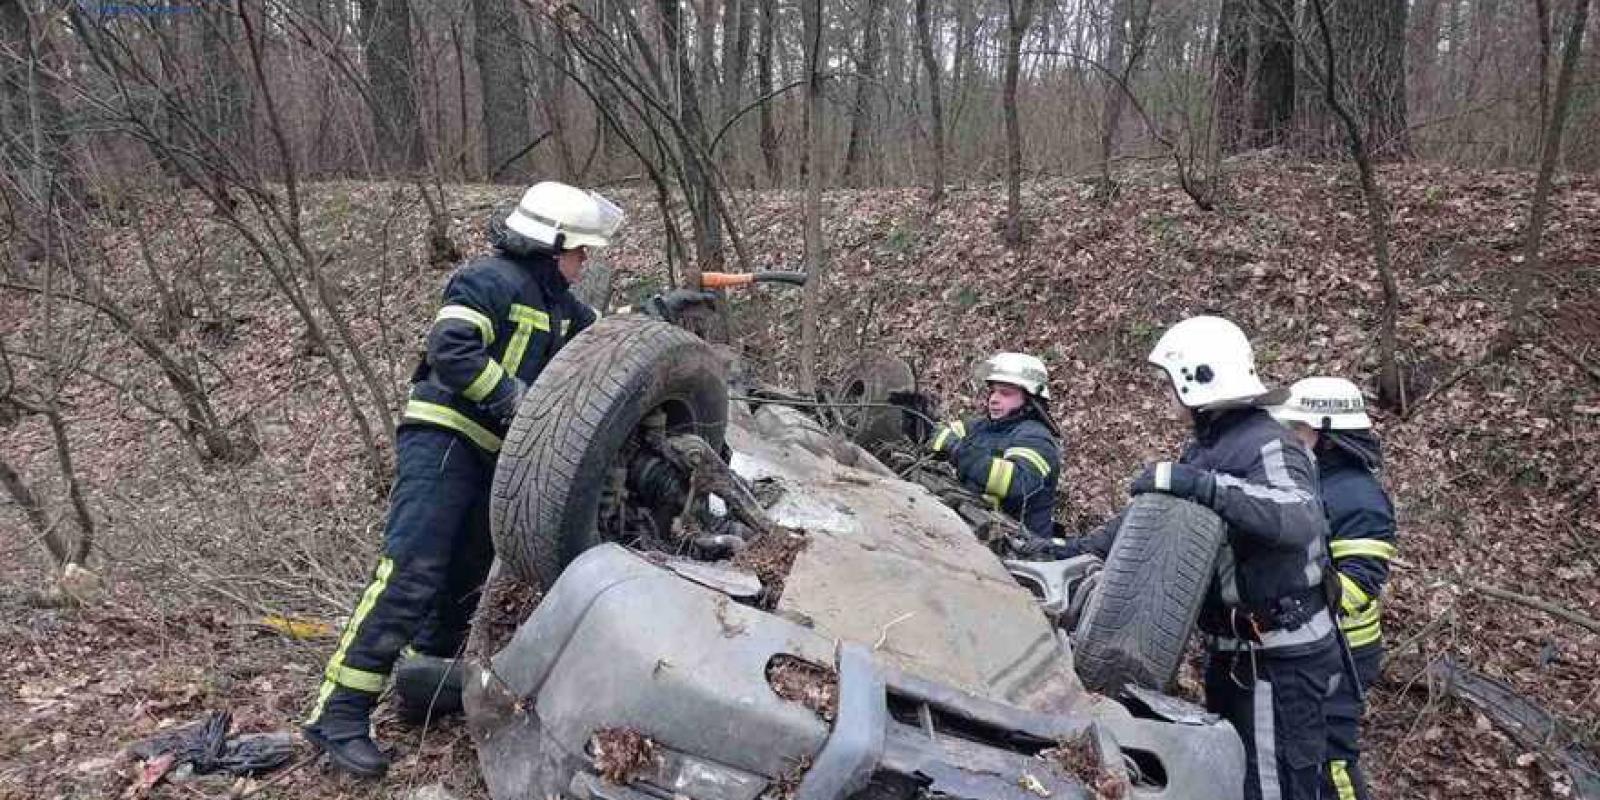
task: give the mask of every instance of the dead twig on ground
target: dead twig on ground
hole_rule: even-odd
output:
[[[1444,627],[1455,620],[1454,605],[1444,612],[1428,622],[1423,628],[1396,647],[1389,651],[1388,658],[1394,658],[1400,656],[1414,645],[1418,644],[1430,637]]]
[[[314,754],[303,757],[280,771],[269,780],[256,785],[238,796],[239,800],[247,800],[266,790],[282,783],[289,777],[307,765],[314,762],[318,756]]]
[[[1571,349],[1547,338],[1542,341],[1542,345],[1552,352],[1570,362],[1591,377],[1595,382],[1600,382],[1600,368],[1588,363],[1581,354],[1573,352]]]
[[[1586,629],[1600,635],[1600,621],[1581,613],[1540,598],[1515,592],[1462,578],[1459,583],[1463,587],[1485,595],[1541,611]]]

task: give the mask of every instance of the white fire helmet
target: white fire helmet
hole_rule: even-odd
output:
[[[1365,399],[1360,389],[1352,381],[1336,377],[1318,376],[1303,379],[1290,386],[1288,399],[1282,404],[1268,409],[1273,417],[1282,423],[1302,423],[1318,430],[1336,431],[1345,430],[1367,430],[1373,425],[1366,412]]]
[[[976,376],[985,383],[1000,382],[1014,385],[1031,395],[1044,400],[1050,400],[1048,371],[1043,361],[1036,357],[1022,353],[1002,352],[991,357],[981,364]]]
[[[1162,335],[1148,356],[1149,361],[1166,371],[1181,403],[1190,409],[1206,409],[1250,404],[1268,393],[1256,372],[1251,344],[1241,329],[1229,320],[1214,316],[1195,316],[1175,324]]]
[[[600,194],[557,182],[546,181],[535,184],[524,193],[516,208],[506,217],[505,224],[511,231],[557,250],[607,246],[625,218],[623,210]]]

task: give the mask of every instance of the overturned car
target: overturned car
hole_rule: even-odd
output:
[[[1138,499],[1106,565],[1093,558],[1054,563],[1006,560],[1012,529],[951,487],[892,468],[741,379],[726,353],[680,327],[645,316],[607,317],[561,351],[528,395],[505,441],[495,481],[491,521],[498,556],[467,649],[464,701],[483,776],[493,798],[730,799],[820,798],[1234,797],[1243,785],[1244,750],[1229,723],[1161,692],[1173,679],[1220,541],[1221,524],[1196,506],[1156,494]],[[878,415],[883,381],[856,381],[845,391]],[[894,425],[857,415],[878,440],[894,437]]]

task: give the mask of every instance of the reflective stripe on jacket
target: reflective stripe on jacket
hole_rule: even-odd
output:
[[[963,482],[983,494],[994,506],[1020,521],[1029,532],[1037,536],[1051,537],[1060,466],[1060,445],[1045,424],[1025,411],[997,420],[991,420],[987,416],[941,424],[929,446],[939,453],[949,453],[959,441],[959,453],[954,463]]]
[[[1396,553],[1396,526],[1393,505],[1374,471],[1361,461],[1339,449],[1319,449],[1317,453],[1322,496],[1330,527],[1329,550],[1342,587],[1340,624],[1352,649],[1381,642],[1380,595],[1388,577],[1389,563]]]
[[[489,452],[498,451],[506,426],[487,409],[506,400],[515,390],[514,377],[529,386],[564,343],[596,321],[597,313],[573,297],[552,256],[515,256],[497,252],[473,260],[456,271],[447,282],[442,303],[427,334],[425,354],[413,377],[413,385],[402,415],[402,424],[426,424],[454,430]]]

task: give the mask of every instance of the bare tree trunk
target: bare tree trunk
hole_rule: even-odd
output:
[[[872,118],[871,99],[876,90],[877,70],[881,47],[879,20],[882,9],[882,0],[866,0],[862,53],[858,66],[858,74],[843,176],[847,185],[856,186],[861,184],[860,170],[863,158],[872,159]]]
[[[758,83],[761,96],[769,98],[774,90],[773,64],[775,40],[777,6],[775,0],[760,0],[760,24],[757,54]],[[773,120],[772,102],[762,102],[758,111],[760,145],[769,183],[774,187],[781,186],[783,181],[782,163],[776,130]]]
[[[1219,17],[1216,55],[1217,73],[1214,99],[1223,153],[1275,146],[1286,143],[1296,110],[1294,0],[1223,0]]]
[[[951,84],[952,96],[949,125],[954,130],[959,130],[970,91],[970,86],[976,79],[975,52],[979,26],[974,2],[954,1],[957,12],[957,25]]]
[[[700,151],[691,155],[699,185],[699,210],[705,237],[700,252],[701,269],[706,270],[721,270],[724,264],[722,220],[718,215],[713,194],[717,189],[713,173],[714,165],[705,161],[702,154],[709,155],[710,128],[706,120],[718,114],[720,96],[715,80],[718,73],[715,61],[717,28],[716,0],[700,0],[696,10],[696,36],[697,58],[693,74],[695,91],[692,98],[686,98],[686,108],[693,113],[683,120],[693,139],[689,147]]]
[[[1440,0],[1416,0],[1411,17],[1411,27],[1407,37],[1407,62],[1410,66],[1409,97],[1436,104],[1439,100],[1434,80],[1434,73],[1438,58]],[[1432,116],[1432,107],[1425,107],[1414,110],[1418,115],[1424,117]],[[1541,3],[1545,0],[1535,0]]]
[[[1008,0],[1008,36],[1005,57],[1003,104],[1007,145],[1007,219],[1005,240],[1008,245],[1015,246],[1021,243],[1023,236],[1023,226],[1020,191],[1022,167],[1022,146],[1017,97],[1017,88],[1020,70],[1020,51],[1032,18],[1035,0]]]
[[[52,248],[52,228],[82,211],[84,204],[84,189],[81,178],[66,152],[69,143],[65,114],[54,78],[58,60],[48,29],[30,17],[22,1],[0,2],[0,48],[10,51],[9,55],[0,52],[0,59],[13,62],[5,66],[7,88],[19,126],[0,126],[0,163],[12,176],[22,200],[41,212],[24,218],[18,230],[24,237],[24,260],[44,256]],[[58,210],[60,214],[45,213]]]
[[[1229,154],[1249,147],[1251,66],[1250,52],[1251,31],[1250,0],[1222,0],[1218,19],[1215,57],[1216,71],[1213,99],[1221,151]]]
[[[750,53],[751,30],[754,14],[753,0],[725,0],[723,18],[723,43],[721,73],[720,109],[716,117],[717,125],[724,125],[739,111],[745,89],[745,75]],[[739,149],[729,144],[717,159],[724,176],[733,173],[732,167],[739,162]]]
[[[800,391],[809,393],[817,390],[817,360],[819,345],[819,314],[827,264],[823,249],[821,225],[822,203],[822,150],[819,115],[821,98],[823,33],[822,0],[806,0],[802,4],[804,36],[806,86],[804,95],[803,124],[806,154],[804,165],[805,186],[803,220],[804,262],[807,281],[803,291],[802,334],[799,370]]]
[[[1588,16],[1590,0],[1574,0],[1574,10],[1565,38],[1547,130],[1541,137],[1542,147],[1540,166],[1530,210],[1530,218],[1523,249],[1523,263],[1513,301],[1512,332],[1519,339],[1524,338],[1527,330],[1527,311],[1533,288],[1533,278],[1538,269],[1542,237],[1546,223],[1554,173],[1559,159],[1562,140],[1570,107],[1572,90]]]
[[[719,99],[719,108],[713,119],[719,125],[737,111],[742,85],[744,58],[747,52],[748,0],[724,0],[722,11],[722,29],[720,67],[721,77]]]
[[[71,563],[76,548],[60,531],[57,526],[51,525],[37,496],[12,466],[0,457],[0,483],[23,512],[35,534],[47,549],[53,559],[60,565]]]
[[[683,35],[680,0],[657,0],[669,68],[676,73],[677,90],[680,94],[676,112],[686,134],[681,150],[688,184],[683,188],[692,213],[697,262],[692,274],[685,272],[691,286],[699,286],[699,271],[720,269],[723,262],[722,249],[721,221],[716,212],[712,195],[715,190],[709,165],[703,162],[700,155],[708,150],[708,139],[700,111],[700,97],[695,74],[688,61]]]
[[[360,37],[365,50],[375,142],[380,163],[386,168],[413,171],[425,164],[419,111],[412,79],[414,75],[411,28],[411,13],[408,0],[358,0],[360,11]]]
[[[1389,246],[1389,227],[1387,202],[1382,188],[1377,183],[1362,126],[1339,97],[1339,80],[1332,33],[1329,29],[1324,0],[1310,0],[1316,24],[1322,40],[1324,65],[1323,84],[1325,101],[1344,126],[1349,151],[1357,167],[1366,207],[1370,234],[1383,291],[1379,348],[1380,371],[1378,386],[1379,403],[1395,409],[1403,416],[1406,412],[1407,401],[1397,362],[1396,324],[1399,301],[1399,290],[1393,275]]]
[[[943,200],[945,188],[945,140],[943,103],[941,94],[940,65],[935,53],[932,39],[928,0],[915,0],[915,12],[918,42],[923,69],[928,79],[930,117],[928,124],[932,139],[933,157],[930,201],[937,204]]]
[[[231,43],[238,38],[234,15],[225,7],[201,6],[199,12],[201,61],[206,65],[202,101],[204,123],[211,136],[240,161],[254,166],[254,150],[248,146],[248,122],[244,76],[239,61],[231,51]],[[220,186],[224,178],[213,169],[207,177]]]
[[[1108,38],[1106,71],[1110,74],[1102,81],[1105,93],[1102,117],[1100,148],[1102,170],[1101,193],[1108,198],[1114,187],[1110,166],[1115,155],[1118,131],[1133,75],[1137,70],[1147,43],[1151,0],[1117,0],[1114,5],[1113,22]]]
[[[70,445],[62,417],[52,401],[42,409],[52,431],[59,468],[78,523],[79,534],[69,551],[64,563],[71,564],[81,564],[86,560],[92,549],[95,533],[93,518],[73,466]]]
[[[1342,59],[1342,103],[1361,127],[1370,158],[1381,159],[1401,158],[1409,152],[1404,75],[1406,0],[1350,0],[1331,6],[1327,12],[1328,34]],[[1323,102],[1306,106],[1304,150],[1313,156],[1340,151],[1345,138],[1342,122]],[[1291,17],[1293,9],[1275,12],[1279,20]]]
[[[537,59],[532,70],[540,101],[540,109],[551,133],[560,166],[560,176],[567,180],[575,180],[578,170],[567,120],[567,73],[572,67],[571,53],[567,40],[560,32],[545,25],[539,25],[534,28],[534,37],[541,49],[550,52],[549,59]]]
[[[481,116],[487,179],[497,183],[524,183],[531,177],[533,165],[527,151],[534,135],[528,111],[526,87],[528,82],[521,51],[518,19],[512,0],[472,0],[474,26],[473,53],[477,64],[482,101]]]
[[[1288,21],[1293,16],[1294,0],[1253,0],[1258,4],[1278,6],[1275,10],[1251,14],[1257,50],[1255,74],[1250,78],[1253,89],[1251,100],[1251,146],[1258,148],[1272,147],[1285,143],[1293,122],[1295,107],[1295,31]]]
[[[696,53],[693,66],[693,74],[696,98],[699,102],[695,110],[701,120],[716,119],[720,105],[720,96],[716,81],[718,71],[716,61],[717,41],[718,0],[693,0],[692,5],[695,11],[695,43]]]
[[[1538,90],[1537,105],[1538,111],[1535,122],[1535,152],[1543,153],[1542,144],[1545,127],[1550,119],[1549,110],[1549,71],[1552,54],[1551,25],[1549,5],[1548,0],[1533,0],[1535,8],[1536,33],[1539,43],[1538,67],[1537,72]]]

